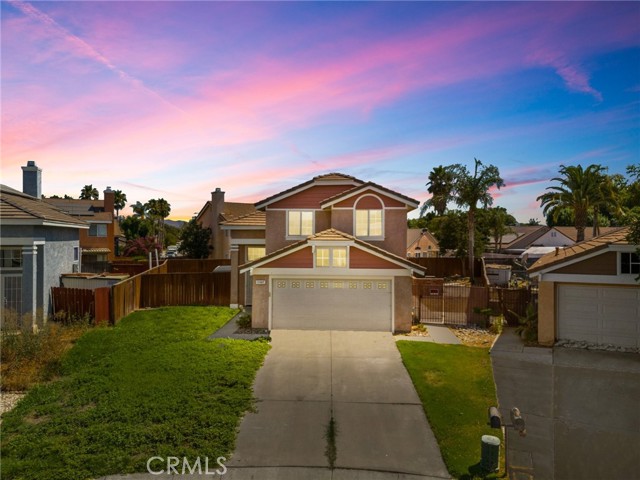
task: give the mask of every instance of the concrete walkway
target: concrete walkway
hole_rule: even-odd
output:
[[[426,326],[427,332],[427,336],[420,336],[398,335],[394,337],[396,341],[401,340],[416,341],[437,343],[444,344],[453,344],[457,345],[462,343],[448,327],[443,325],[434,325],[430,324]]]
[[[369,479],[450,478],[414,387],[403,365],[391,334],[378,332],[298,331],[277,330],[272,332],[272,348],[256,378],[253,391],[258,400],[255,413],[247,413],[242,423],[235,452],[228,464],[230,478]],[[327,435],[331,418],[335,423],[337,432],[333,442]],[[331,447],[335,447],[334,469],[329,468]]]

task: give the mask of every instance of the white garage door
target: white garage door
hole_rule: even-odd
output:
[[[573,285],[558,285],[558,339],[581,340],[599,344],[609,344],[628,347],[640,347],[640,288],[604,287]]]
[[[292,278],[290,279],[274,279],[272,286],[272,328],[279,329],[355,330],[384,331],[391,331],[391,280],[324,279]]]

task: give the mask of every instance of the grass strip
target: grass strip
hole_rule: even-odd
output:
[[[501,431],[488,427],[487,411],[489,406],[497,405],[496,394],[488,348],[469,347],[461,345],[447,345],[424,342],[398,341],[397,345],[405,365],[416,388],[450,474],[457,479],[496,478],[499,474],[485,474],[480,467],[482,435],[493,435],[502,439]]]
[[[84,479],[119,473],[144,472],[149,457],[186,457],[193,461],[198,457],[208,457],[212,461],[221,456],[228,457],[233,450],[238,425],[242,416],[252,405],[252,382],[269,348],[268,343],[225,339],[207,340],[208,336],[231,318],[237,310],[219,307],[169,307],[135,312],[114,327],[93,329],[82,336],[64,358],[61,375],[56,381],[33,388],[16,408],[3,417],[2,434],[2,476],[7,479]]]

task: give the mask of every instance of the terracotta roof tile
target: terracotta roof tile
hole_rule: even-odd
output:
[[[255,212],[236,218],[223,222],[223,225],[228,226],[243,226],[266,227],[266,213],[262,211],[255,211]]]
[[[223,220],[230,220],[244,216],[252,213],[256,211],[256,209],[254,205],[250,203],[232,202],[224,202],[223,210],[222,215],[224,217]]]
[[[84,221],[66,214],[55,207],[40,199],[35,198],[4,185],[0,185],[0,218],[4,220],[12,219],[17,220],[44,220],[52,222],[83,227],[88,226]]]
[[[615,227],[609,233],[581,242],[569,247],[559,249],[543,256],[528,269],[529,273],[536,272],[563,263],[568,260],[578,258],[582,256],[602,249],[606,249],[609,245],[628,245],[629,243],[626,237],[629,231],[629,227]]]

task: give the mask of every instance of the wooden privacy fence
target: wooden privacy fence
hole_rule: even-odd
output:
[[[168,269],[167,273],[212,273],[216,267],[223,265],[231,265],[231,261],[228,259],[192,259],[172,258],[167,260]]]
[[[480,310],[490,308],[495,315],[503,315],[510,325],[517,325],[517,318],[512,312],[522,315],[525,311],[527,304],[535,300],[535,294],[529,289],[523,289],[477,286],[459,284],[445,283],[443,279],[413,279],[413,309],[415,318],[424,323],[434,323],[458,325],[477,324],[483,324],[486,320],[486,316],[476,312]]]
[[[109,322],[110,318],[110,287],[100,287],[93,290],[89,289],[68,288],[60,287],[52,287],[51,291],[53,308],[55,318],[65,321],[90,317],[96,324]]]
[[[111,287],[111,312],[112,322],[116,323],[129,314],[141,307],[141,293],[142,277],[145,276],[167,273],[167,262],[166,262],[145,272],[132,277],[116,284]]]
[[[435,257],[419,258],[410,257],[408,260],[426,268],[426,274],[438,278],[442,278],[458,276],[464,277],[470,275],[467,267],[468,263],[466,258]],[[474,259],[475,271],[476,276],[479,276],[483,270],[482,260],[479,258]]]
[[[140,303],[142,307],[150,307],[188,305],[211,305],[228,306],[230,302],[230,272],[216,272],[214,273],[171,273],[155,275],[142,276],[141,281]]]

